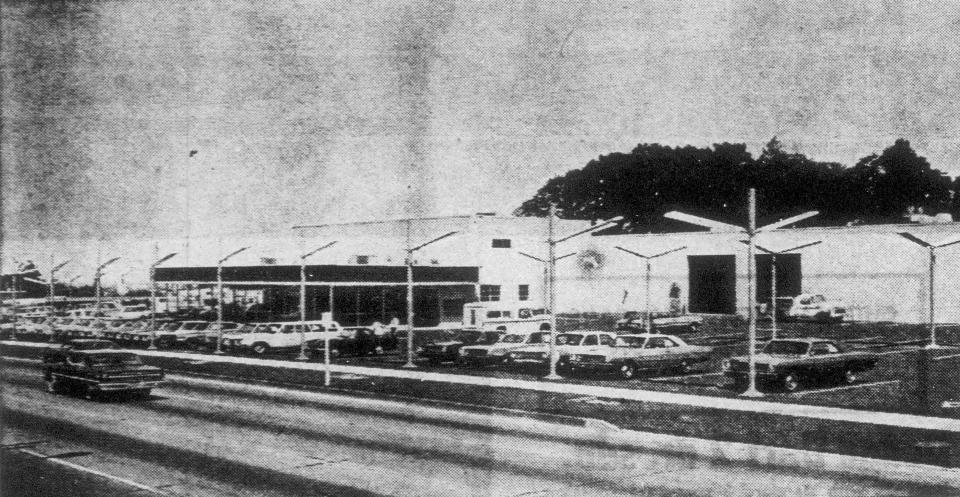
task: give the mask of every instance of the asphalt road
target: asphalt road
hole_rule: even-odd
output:
[[[46,394],[36,365],[6,362],[3,366],[4,412],[4,445],[29,442],[33,454],[60,456],[20,466],[20,474],[9,474],[19,466],[4,464],[8,476],[23,480],[66,471],[59,461],[99,473],[78,483],[73,495],[96,495],[97,480],[110,485],[128,485],[137,495],[155,493],[171,495],[498,495],[513,496],[566,495],[923,495],[958,495],[950,489],[893,483],[831,474],[816,474],[595,446],[582,446],[510,433],[396,417],[285,398],[281,395],[252,395],[174,385],[157,391],[148,401],[89,402],[72,396]]]

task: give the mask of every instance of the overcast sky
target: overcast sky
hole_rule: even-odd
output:
[[[453,1],[272,2],[233,0],[24,2],[2,1],[3,123],[2,143],[4,239],[171,237],[263,232],[300,223],[484,211],[510,212],[548,179],[608,152],[628,151],[641,142],[704,146],[721,141],[746,142],[754,154],[775,134],[792,150],[848,165],[905,137],[937,168],[960,175],[960,7],[950,2],[876,1],[703,2]]]

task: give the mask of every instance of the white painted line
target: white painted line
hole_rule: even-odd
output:
[[[809,390],[789,394],[794,397],[813,394],[830,393],[838,391],[858,388],[871,387],[890,384],[900,383],[901,380],[891,380],[885,381],[850,385],[825,389]]]
[[[711,373],[693,374],[676,376],[666,377],[662,377],[650,378],[649,381],[671,381],[681,379],[702,377],[719,376],[724,374],[721,372],[713,372]]]
[[[564,383],[429,372],[414,370],[379,368],[332,364],[330,368],[332,372],[387,378],[405,379],[494,388],[507,388],[570,395],[591,396],[640,402],[647,402],[805,418],[906,428],[946,431],[960,433],[960,419],[872,411],[853,409],[714,396]],[[324,371],[324,364],[318,363],[249,358],[245,357],[207,355],[203,357],[211,362],[248,365],[297,370]],[[162,357],[189,360],[197,360],[198,354],[157,351],[136,351],[143,356]],[[0,344],[15,345],[20,342],[0,342]]]
[[[27,363],[32,364],[41,363],[42,361],[38,359],[33,359],[14,357],[2,356],[3,362],[8,362]]]
[[[949,359],[956,358],[960,357],[960,354],[951,354],[953,355],[941,356],[933,358],[934,361],[944,360]]]
[[[923,350],[920,348],[914,348],[910,349],[906,349],[883,352],[876,353],[876,355],[881,355],[879,356],[898,354],[910,353],[917,352]]]
[[[57,458],[52,458],[47,455],[43,454],[27,449],[18,449],[22,452],[49,462],[67,467],[78,471],[95,475],[139,489],[148,492],[159,495],[166,495],[158,489],[131,480],[113,475],[87,467],[79,465]]]

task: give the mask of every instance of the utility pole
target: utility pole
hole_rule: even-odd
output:
[[[748,226],[744,227],[729,224],[675,211],[668,212],[664,216],[668,218],[702,226],[718,231],[742,233],[747,235],[747,272],[748,332],[749,384],[747,389],[741,395],[747,397],[760,397],[764,395],[756,389],[756,317],[754,283],[755,265],[754,251],[755,247],[755,242],[754,238],[758,233],[777,229],[817,215],[819,211],[812,211],[775,222],[759,228],[756,227],[756,189],[750,188],[748,198]]]
[[[223,313],[222,303],[223,299],[223,294],[222,273],[223,263],[232,257],[248,249],[249,246],[238,249],[226,256],[220,259],[217,264],[217,340],[215,354],[220,355],[224,354],[222,347],[222,341],[223,331],[222,327]]]
[[[777,308],[776,304],[777,300],[777,278],[776,257],[783,254],[823,243],[820,241],[816,241],[777,251],[758,245],[755,246],[760,251],[765,252],[771,255],[771,339],[777,339]]]
[[[300,336],[301,340],[300,347],[300,353],[296,360],[303,361],[307,361],[306,346],[306,259],[322,250],[330,247],[338,242],[333,241],[300,256],[300,316],[301,320],[300,329]],[[330,358],[329,351],[329,330],[324,330],[325,358],[325,385],[329,386],[329,362]]]
[[[603,228],[623,220],[622,215],[601,222],[588,228],[562,237],[557,239],[555,234],[556,205],[551,202],[548,219],[548,234],[546,242],[548,247],[548,255],[546,260],[520,251],[519,254],[546,264],[547,293],[548,299],[547,305],[550,318],[549,349],[549,374],[544,378],[552,380],[561,378],[556,371],[557,358],[556,353],[556,308],[555,304],[556,298],[556,261],[575,255],[575,252],[556,257],[556,245],[577,236]]]
[[[98,337],[101,333],[101,328],[95,325],[100,323],[101,318],[100,314],[101,300],[101,279],[104,268],[120,259],[119,257],[115,257],[98,266],[95,273],[95,312],[94,323]]]
[[[943,240],[938,243],[932,243],[922,239],[908,232],[900,232],[899,235],[916,244],[928,249],[929,267],[928,282],[929,288],[928,292],[929,334],[929,343],[925,348],[932,349],[936,349],[942,347],[937,343],[936,334],[935,293],[936,250],[960,243],[960,237],[953,237]]]
[[[413,254],[417,251],[429,245],[458,233],[458,231],[452,231],[419,245],[415,247],[411,247],[411,230],[412,220],[407,220],[406,235],[407,252],[405,261],[406,265],[407,287],[407,362],[402,366],[405,368],[415,368],[416,366],[413,360],[414,348],[414,342],[413,338],[414,328],[413,324],[414,316],[414,312],[413,299],[414,295],[413,288],[413,267],[414,265]]]
[[[157,350],[156,341],[157,330],[156,327],[156,316],[157,302],[156,295],[155,272],[157,266],[178,254],[175,252],[166,255],[149,266],[149,280],[151,296],[151,314],[150,321],[151,337],[148,350]],[[155,244],[154,258],[158,257],[158,248]]]
[[[652,255],[644,255],[616,245],[615,248],[645,260],[646,273],[645,274],[645,290],[646,298],[645,321],[645,330],[648,334],[652,333],[651,300],[651,264],[652,260],[687,248],[686,246],[682,246]]]
[[[55,280],[55,273],[60,269],[70,262],[70,260],[64,261],[58,265],[54,265],[55,256],[51,253],[51,267],[49,281],[49,302],[48,323],[50,330],[50,337],[49,342],[53,343],[57,340],[55,339],[56,331],[56,326],[54,322]]]

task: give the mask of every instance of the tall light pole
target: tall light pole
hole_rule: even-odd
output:
[[[300,353],[296,360],[304,361],[308,360],[306,353],[306,287],[306,259],[322,250],[330,247],[338,242],[333,241],[300,256],[300,316],[301,320],[300,331],[300,336],[301,340],[300,347]],[[329,363],[330,359],[329,350],[329,330],[325,330],[324,335],[325,353],[324,351],[325,369],[325,385],[329,386]]]
[[[413,338],[414,330],[413,322],[414,318],[413,293],[413,270],[414,264],[413,253],[429,245],[458,233],[458,231],[452,231],[417,246],[411,248],[411,228],[412,220],[408,220],[407,223],[406,235],[407,245],[405,262],[406,266],[407,292],[407,362],[402,366],[405,368],[415,368],[416,366],[413,360],[414,350],[414,342]]]
[[[100,320],[101,292],[101,279],[104,268],[120,259],[120,257],[115,257],[98,266],[95,273],[95,312],[94,325],[99,324]],[[100,328],[95,326],[98,337],[100,334]]]
[[[931,349],[936,349],[941,347],[936,340],[935,294],[936,249],[942,248],[960,243],[960,237],[953,237],[943,240],[938,243],[930,243],[910,233],[900,231],[899,235],[918,245],[928,248],[929,258],[929,319],[930,341],[926,348]]]
[[[50,341],[51,343],[55,342],[55,331],[56,331],[53,317],[54,315],[55,283],[55,273],[71,261],[69,260],[63,262],[58,265],[54,265],[54,256],[51,254],[51,267],[49,281],[49,300],[48,323],[50,330]]]
[[[645,315],[645,329],[647,334],[652,333],[651,302],[651,260],[688,248],[686,246],[682,246],[652,255],[646,255],[635,252],[619,246],[615,246],[615,248],[638,257],[644,259],[646,264],[645,283],[646,306]]]
[[[777,339],[777,308],[776,304],[777,300],[777,278],[776,257],[783,254],[822,243],[821,241],[816,241],[777,251],[772,250],[756,244],[756,248],[771,255],[771,339]]]
[[[549,372],[545,379],[555,380],[561,378],[556,371],[557,356],[556,343],[556,261],[576,254],[572,253],[556,257],[556,245],[578,236],[598,230],[621,221],[623,217],[619,216],[600,222],[588,228],[557,238],[555,232],[556,205],[551,202],[548,218],[548,233],[547,240],[548,256],[545,260],[522,252],[520,254],[547,264],[547,273],[548,301],[547,305],[550,317],[549,356]]]
[[[223,315],[223,307],[222,303],[223,299],[222,270],[223,263],[234,256],[248,249],[250,247],[248,246],[235,250],[235,251],[220,259],[217,264],[217,340],[215,354],[220,355],[225,354],[222,350],[222,339],[223,331],[222,327]]]
[[[750,188],[748,198],[748,224],[746,228],[675,211],[669,212],[663,215],[668,218],[710,228],[717,231],[726,232],[744,233],[748,236],[747,245],[747,269],[748,335],[749,383],[748,388],[740,395],[748,397],[760,397],[764,395],[756,389],[756,319],[754,283],[755,265],[754,254],[755,242],[754,238],[758,233],[772,230],[789,225],[819,214],[818,210],[801,214],[758,228],[756,226],[756,189]]]
[[[150,342],[148,350],[157,350],[156,341],[157,332],[156,327],[156,315],[157,303],[156,296],[155,273],[156,267],[162,263],[174,257],[178,253],[174,252],[175,253],[170,253],[155,261],[149,268],[149,280],[151,296],[151,310],[150,323],[151,335]]]

